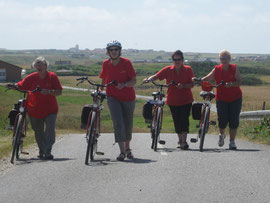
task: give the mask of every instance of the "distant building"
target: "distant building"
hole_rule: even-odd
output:
[[[0,81],[3,82],[16,82],[21,80],[21,76],[22,68],[17,66],[0,60]]]
[[[60,60],[59,61],[55,61],[55,65],[72,65],[71,62],[72,61],[67,61],[63,60],[65,61]]]
[[[69,49],[70,52],[75,53],[79,53],[80,52],[78,43],[76,46]]]

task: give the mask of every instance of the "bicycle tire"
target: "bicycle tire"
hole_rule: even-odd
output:
[[[20,134],[19,138],[17,142],[16,158],[17,159],[19,159],[22,149],[23,145],[23,135],[26,136],[26,122],[24,117],[21,122],[20,130]]]
[[[17,121],[15,121],[16,125],[14,129],[15,129],[15,131],[13,135],[12,148],[11,157],[10,161],[13,165],[14,161],[15,155],[17,156],[18,153],[17,152],[19,149],[18,142],[20,138],[21,132],[20,133],[21,129],[22,121],[22,117],[21,113],[18,117]]]
[[[94,157],[97,151],[97,142],[96,135],[92,134],[91,140],[92,139],[91,143],[90,152],[90,160],[93,161],[94,159]]]
[[[92,153],[92,139],[94,130],[94,126],[95,122],[96,112],[92,112],[91,117],[90,124],[88,130],[88,135],[87,133],[88,139],[87,148],[86,152],[85,163],[87,166],[89,162],[89,160],[90,153]]]
[[[155,126],[155,134],[154,147],[154,151],[157,151],[157,147],[160,133],[161,127],[161,122],[160,124],[161,120],[161,109],[159,106],[157,114],[157,120],[156,120],[157,122]]]
[[[204,114],[204,118],[202,127],[200,137],[200,144],[199,149],[200,147],[200,152],[203,152],[203,148],[206,132],[207,134],[208,129],[209,121],[208,123],[209,118],[210,108],[207,106],[205,109]]]
[[[154,114],[152,115],[154,115],[152,120],[151,127],[150,132],[151,130],[151,137],[152,141],[151,145],[151,149],[154,149],[155,137],[155,129],[157,117],[156,114],[156,110],[154,110]]]

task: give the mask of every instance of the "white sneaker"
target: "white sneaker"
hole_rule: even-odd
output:
[[[234,141],[230,141],[229,146],[229,150],[237,150],[237,148]]]
[[[218,143],[219,147],[222,147],[224,145],[224,141],[226,137],[226,134],[219,134],[219,142]]]

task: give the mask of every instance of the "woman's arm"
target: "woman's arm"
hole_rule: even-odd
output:
[[[214,79],[214,77],[215,69],[213,69],[209,74],[204,77],[201,78],[202,81],[210,81]]]

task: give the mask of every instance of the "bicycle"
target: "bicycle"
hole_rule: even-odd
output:
[[[29,153],[25,152],[22,151],[23,147],[23,140],[26,136],[27,126],[27,124],[26,120],[27,116],[28,96],[30,92],[33,93],[41,90],[39,86],[38,86],[32,91],[21,90],[16,86],[13,84],[8,84],[7,88],[9,88],[6,90],[13,89],[23,93],[23,98],[18,100],[17,107],[18,113],[16,116],[13,129],[12,151],[10,161],[13,165],[15,156],[16,156],[16,160],[18,160],[20,156],[21,152],[23,154],[27,154]]]
[[[200,78],[194,78],[195,85],[196,84],[201,84],[202,88],[203,91],[200,92],[200,96],[202,97],[204,101],[202,105],[201,113],[201,117],[199,123],[199,128],[197,138],[191,138],[190,141],[194,143],[196,143],[200,138],[199,148],[201,153],[202,151],[203,153],[203,147],[206,133],[208,132],[209,126],[210,125],[216,125],[216,121],[208,121],[210,120],[210,116],[211,102],[214,97],[215,99],[215,94],[212,90],[224,84],[223,80],[220,84],[216,85],[213,85],[208,82],[202,82]]]
[[[165,96],[163,89],[164,87],[168,87],[176,83],[173,81],[167,85],[158,84],[156,83],[152,80],[150,80],[155,86],[159,88],[158,92],[152,92],[153,100],[148,101],[153,105],[152,119],[150,127],[150,131],[152,140],[151,149],[154,149],[154,151],[157,151],[157,145],[158,143],[164,145],[166,142],[164,140],[160,140],[160,133],[162,128],[163,112],[163,108],[165,103],[163,100],[163,99]],[[143,83],[147,83],[150,81],[147,81]]]
[[[91,95],[93,98],[93,105],[91,105],[91,110],[88,116],[88,120],[86,130],[87,149],[86,151],[85,164],[88,165],[89,161],[89,155],[92,162],[94,159],[95,154],[101,155],[105,155],[104,154],[103,152],[99,152],[97,151],[97,147],[98,139],[100,135],[100,114],[104,107],[102,104],[104,100],[106,97],[106,93],[103,92],[99,89],[102,87],[106,87],[113,84],[117,86],[116,81],[113,81],[105,85],[94,83],[89,80],[88,77],[81,77],[76,79],[81,81],[77,84],[77,86],[85,81],[86,81],[91,85],[95,86],[96,90],[91,93]]]

